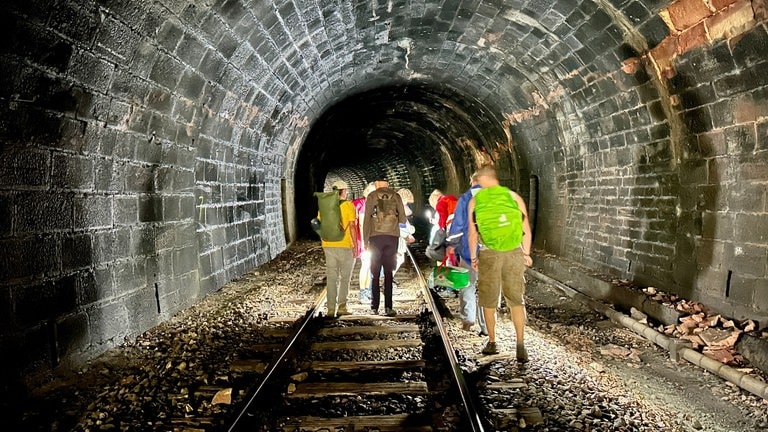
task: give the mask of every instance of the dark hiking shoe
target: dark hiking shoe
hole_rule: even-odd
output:
[[[518,362],[524,363],[528,361],[528,354],[526,349],[524,345],[517,345],[516,350],[516,357]]]
[[[389,308],[386,308],[385,315],[391,317],[393,317],[397,316],[397,312],[393,309]]]
[[[349,315],[352,313],[347,310],[346,306],[342,306],[338,307],[336,314],[337,317],[346,316],[344,315]]]
[[[497,346],[495,342],[491,342],[489,341],[486,346],[485,346],[481,352],[485,355],[489,355],[498,354],[499,352]]]
[[[463,322],[462,325],[462,329],[465,331],[471,331],[472,327],[473,327],[474,323],[468,322]]]

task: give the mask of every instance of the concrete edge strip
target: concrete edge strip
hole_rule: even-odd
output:
[[[529,268],[527,272],[542,281],[552,285],[562,291],[568,296],[583,303],[617,323],[629,329],[670,352],[672,358],[677,360],[683,358],[691,363],[716,375],[759,397],[768,400],[768,384],[736,369],[721,363],[687,347],[676,339],[670,338],[646,325],[641,323],[603,303],[597,301],[575,289],[537,271]]]

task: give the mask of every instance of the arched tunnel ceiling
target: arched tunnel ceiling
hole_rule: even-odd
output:
[[[517,113],[545,108],[551,103],[563,102],[563,86],[572,79],[579,88],[589,76],[596,77],[618,70],[622,61],[647,45],[647,37],[629,29],[636,24],[652,39],[661,39],[665,33],[657,28],[665,26],[654,13],[664,2],[633,6],[629,17],[617,8],[627,2],[588,1],[580,2],[569,0],[554,2],[532,1],[449,1],[439,3],[390,2],[320,2],[317,10],[303,2],[289,3],[277,8],[275,19],[261,23],[264,33],[282,37],[273,41],[268,37],[255,48],[260,58],[271,59],[275,49],[281,50],[286,63],[268,66],[289,86],[278,100],[290,101],[292,109],[307,114],[307,124],[314,125],[321,114],[351,95],[378,88],[400,87],[416,83],[437,93],[446,88],[463,95],[456,103],[471,103],[469,107],[459,107],[459,111],[471,112],[475,104],[483,107],[479,110],[491,113],[480,120],[479,128],[514,127],[504,119]],[[306,131],[298,131],[298,137],[290,140],[293,147],[286,162],[291,175]],[[364,122],[350,123],[343,136],[361,138],[354,130],[366,130]],[[295,90],[289,84],[303,83],[308,87]],[[367,148],[376,139],[365,139]],[[391,126],[391,133],[403,133]],[[395,110],[414,108],[395,106]],[[408,136],[419,134],[411,129]],[[293,55],[298,47],[301,55]],[[432,128],[440,131],[440,124]],[[270,11],[258,10],[269,15]]]
[[[446,87],[414,83],[374,89],[351,96],[332,106],[313,124],[302,148],[296,173],[296,208],[301,213],[306,208],[312,191],[329,185],[328,176],[345,180],[351,185],[352,195],[359,196],[367,183],[379,177],[388,178],[394,187],[404,187],[414,190],[420,204],[435,186],[458,193],[472,169],[489,150],[507,145],[508,136],[503,129],[501,119],[495,117],[488,108],[467,95]]]
[[[586,75],[599,69],[615,70],[625,58],[636,54],[638,48],[624,40],[635,41],[634,45],[642,45],[643,37],[626,37],[628,19],[608,1],[544,1],[462,2],[449,0],[441,3],[389,2],[321,2],[316,9],[308,2],[287,2],[273,11],[251,5],[237,13],[229,12],[241,27],[247,19],[249,7],[262,18],[250,40],[258,55],[258,59],[249,58],[243,69],[270,70],[283,80],[287,87],[279,101],[292,101],[294,109],[301,104],[315,117],[327,107],[350,94],[384,85],[415,80],[446,84],[471,94],[482,102],[493,102],[504,112],[512,112],[530,107],[534,102],[533,91],[550,92],[560,80],[579,73]],[[634,25],[649,20],[663,2],[635,6]],[[221,6],[225,12],[236,7],[237,2],[226,2]]]
[[[359,163],[373,157],[376,153],[391,152],[418,155],[438,154],[440,146],[447,146],[454,152],[460,140],[473,141],[479,150],[489,144],[505,143],[506,137],[501,126],[501,119],[491,117],[491,113],[481,105],[458,93],[434,89],[424,86],[402,85],[373,90],[353,96],[333,106],[314,124],[302,150],[308,158],[330,168]]]
[[[307,193],[323,187],[326,174],[343,167],[356,178],[371,179],[381,172],[373,163],[387,158],[386,154],[406,155],[410,170],[400,167],[401,174],[389,175],[398,180],[418,172],[439,174],[422,176],[426,184],[414,185],[412,181],[400,180],[399,186],[415,188],[423,195],[436,186],[457,194],[480,158],[457,143],[466,141],[493,160],[493,155],[512,153],[512,159],[503,165],[510,171],[516,164],[508,129],[514,128],[508,117],[521,112],[525,114],[560,101],[564,80],[575,77],[583,86],[581,77],[619,70],[622,60],[638,52],[624,40],[631,27],[626,17],[612,4],[603,1],[581,2],[567,0],[558,2],[526,1],[486,2],[446,2],[420,5],[412,2],[364,2],[321,5],[320,15],[287,6],[277,11],[293,18],[284,21],[306,29],[307,33],[290,39],[306,40],[307,54],[294,58],[298,63],[287,66],[298,74],[306,68],[328,77],[297,98],[307,105],[309,133],[292,140],[290,155],[301,155],[295,168],[288,159],[289,173],[295,173],[297,213],[302,214]],[[654,15],[642,5],[636,20],[648,20]],[[631,36],[634,45],[645,46],[644,37]],[[346,36],[342,45],[329,42],[342,40],[336,32],[342,29]],[[516,180],[517,172],[507,172],[504,176]],[[359,194],[363,185],[353,187],[353,192]],[[441,157],[424,160],[425,155]],[[553,122],[546,129],[557,129]]]

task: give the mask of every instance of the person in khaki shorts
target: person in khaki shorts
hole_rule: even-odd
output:
[[[476,252],[481,239],[483,244],[476,256],[471,256],[472,268],[478,271],[478,297],[486,322],[489,340],[482,354],[498,354],[495,338],[496,311],[500,296],[503,292],[510,309],[516,334],[516,356],[518,361],[525,362],[529,358],[524,343],[524,331],[526,316],[524,301],[524,274],[526,266],[533,265],[530,255],[531,245],[531,230],[525,203],[518,194],[500,185],[493,166],[482,166],[477,173],[477,182],[482,188],[469,203],[468,212],[473,223],[469,223],[469,251]]]

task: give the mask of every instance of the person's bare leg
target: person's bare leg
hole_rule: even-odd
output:
[[[486,324],[489,338],[489,342],[495,342],[495,335],[496,313],[496,308],[487,308],[483,307],[482,309]]]
[[[485,347],[482,351],[482,354],[487,355],[491,355],[499,353],[495,342],[495,331],[496,315],[495,317],[496,308],[483,308],[483,313],[486,322],[489,340]]]
[[[524,305],[510,307],[510,311],[515,329],[516,335],[516,352],[518,361],[524,362],[529,360],[528,359],[527,351],[524,344],[524,331],[526,320],[526,311]]]
[[[520,305],[518,306],[514,306],[510,308],[511,314],[512,319],[516,334],[516,343],[519,345],[524,345],[524,332],[526,317],[526,313],[524,305]]]

